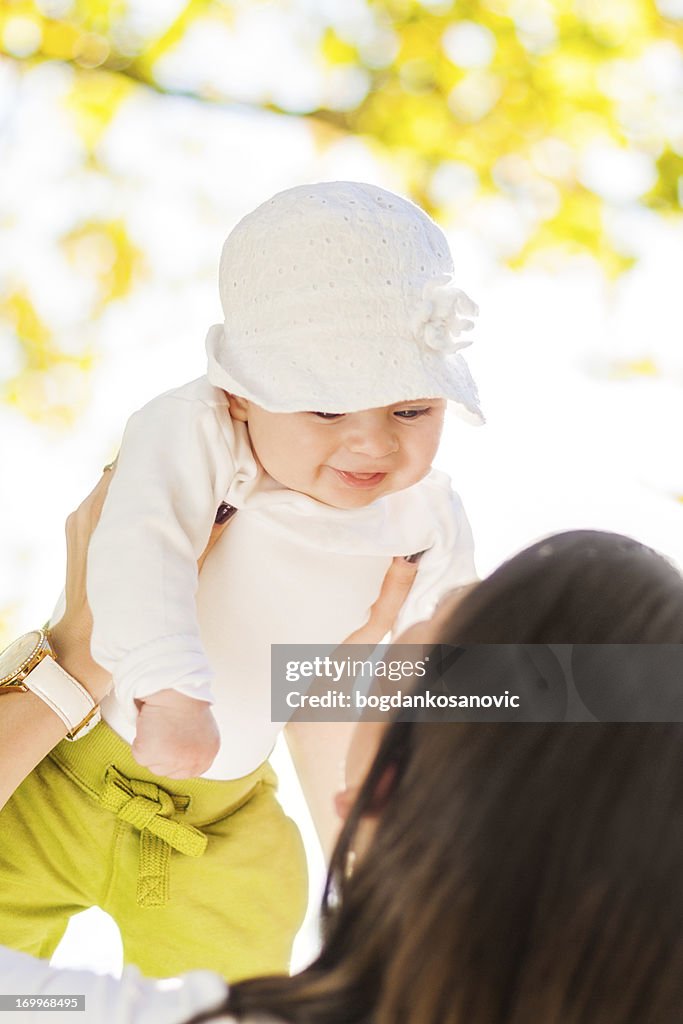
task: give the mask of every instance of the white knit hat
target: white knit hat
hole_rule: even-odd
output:
[[[455,401],[460,412],[472,422],[482,422],[476,386],[459,349],[471,343],[460,338],[478,312],[476,305],[452,282],[453,263],[446,238],[438,226],[414,203],[375,186],[353,182],[328,182],[286,189],[239,221],[223,246],[219,278],[225,324],[212,326],[207,337],[208,373],[211,383],[274,412],[313,411],[340,413],[379,407],[413,399],[442,397]]]

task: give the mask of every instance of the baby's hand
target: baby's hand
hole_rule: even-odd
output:
[[[211,766],[220,746],[220,735],[209,703],[192,698],[169,688],[150,695],[137,703],[139,708],[136,736],[132,746],[132,753],[138,763],[158,775],[177,779],[198,777]]]

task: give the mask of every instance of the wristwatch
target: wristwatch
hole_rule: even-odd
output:
[[[99,706],[85,688],[58,664],[46,629],[39,629],[26,634],[16,640],[0,654],[0,693],[32,691],[57,714],[68,728],[67,739],[73,740],[79,739],[92,729],[101,719]]]

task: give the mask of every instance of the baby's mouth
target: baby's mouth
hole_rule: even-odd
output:
[[[351,486],[363,488],[364,487],[371,487],[375,486],[383,481],[387,475],[387,472],[354,473],[342,470],[336,469],[334,471],[342,481]]]

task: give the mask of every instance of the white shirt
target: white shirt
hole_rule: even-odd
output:
[[[201,378],[151,401],[131,418],[125,431],[117,467],[88,555],[88,596],[94,619],[93,657],[114,675],[114,692],[102,703],[103,718],[129,743],[135,737],[135,700],[168,687],[213,704],[223,743],[207,777],[229,779],[246,775],[268,757],[282,724],[270,722],[270,644],[337,644],[366,621],[392,557],[429,549],[421,560],[418,575],[396,625],[396,632],[427,616],[445,591],[475,578],[472,537],[464,510],[446,475],[433,469],[421,482],[355,510],[337,509],[282,486],[263,471],[253,456],[246,425],[231,418],[226,394]],[[223,500],[239,509],[208,556],[198,580],[196,561],[206,546],[218,506]]]
[[[47,960],[41,960],[0,946],[0,995],[13,994],[44,998],[79,995],[85,996],[85,1011],[31,1008],[25,1009],[9,1009],[1,1014],[2,1024],[38,1024],[66,1022],[70,1024],[177,1024],[183,1024],[197,1013],[214,1008],[222,1003],[227,993],[225,982],[218,975],[208,971],[192,971],[181,977],[160,981],[144,978],[135,967],[126,967],[120,979],[90,971],[52,968]],[[231,1024],[231,1018],[221,1017],[223,1024]]]

